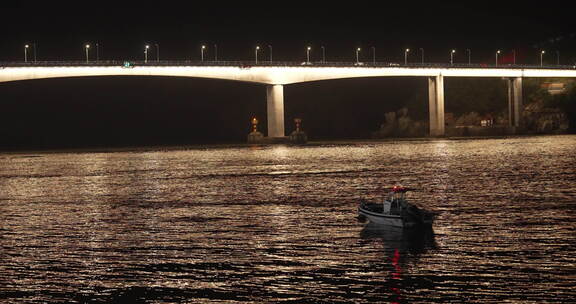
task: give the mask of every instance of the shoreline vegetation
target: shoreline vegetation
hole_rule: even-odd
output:
[[[547,78],[548,79],[527,79],[524,84],[524,93],[523,110],[521,114],[521,127],[510,127],[508,101],[503,99],[503,86],[498,90],[493,89],[503,85],[502,81],[492,80],[486,85],[492,90],[481,90],[472,82],[468,80],[453,80],[452,87],[446,94],[445,125],[445,137],[472,136],[490,136],[525,135],[568,134],[576,132],[576,81],[572,80]],[[418,137],[428,135],[428,118],[417,111],[418,107],[408,105],[395,111],[385,113],[379,129],[372,133],[372,137],[377,138],[404,137]],[[419,96],[420,101],[425,97]]]

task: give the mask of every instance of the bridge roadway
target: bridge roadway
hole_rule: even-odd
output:
[[[75,62],[0,62],[0,82],[53,78],[107,76],[162,76],[208,78],[265,84],[267,88],[268,137],[284,137],[284,101],[283,86],[291,84],[326,80],[369,77],[427,77],[429,86],[429,120],[431,136],[444,136],[444,77],[494,77],[508,79],[509,121],[511,127],[521,128],[522,98],[522,79],[534,77],[576,77],[576,66],[493,65],[465,64],[420,64],[374,63],[349,63],[331,62],[325,63],[265,62],[218,62],[206,61],[202,62],[184,61],[90,61]]]

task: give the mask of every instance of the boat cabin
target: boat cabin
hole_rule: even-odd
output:
[[[383,203],[383,214],[401,214],[401,202],[405,201],[406,197],[407,188],[400,186],[394,186],[391,191],[386,198]]]

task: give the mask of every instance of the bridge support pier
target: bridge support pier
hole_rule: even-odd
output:
[[[521,128],[522,122],[523,103],[522,100],[522,77],[516,77],[514,78],[508,78],[508,104],[509,122],[509,126],[516,131]]]
[[[445,135],[445,125],[444,98],[444,81],[443,76],[439,75],[440,76],[428,77],[429,91],[429,135],[439,137]]]
[[[267,85],[267,115],[268,137],[285,137],[284,119],[284,104],[283,85]]]

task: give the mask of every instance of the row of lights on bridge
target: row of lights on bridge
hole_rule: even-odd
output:
[[[306,64],[311,64],[310,58],[311,46],[306,46]],[[84,45],[85,50],[86,62],[89,62],[89,51],[92,45],[88,44]],[[28,50],[31,46],[27,43],[24,47],[24,56],[25,62],[28,62]],[[148,61],[148,52],[150,48],[148,44],[144,46],[144,57],[146,64]],[[408,54],[412,51],[407,47],[404,51],[404,63],[408,64]],[[255,46],[255,63],[258,64],[258,53],[261,49],[260,46]],[[355,51],[356,63],[359,64],[359,54],[362,50],[359,46]],[[457,50],[453,49],[450,52],[450,64],[454,64],[454,56]],[[201,61],[204,62],[204,53],[207,48],[206,45],[201,45]],[[376,48],[371,46],[373,63],[376,63]],[[546,50],[540,50],[540,65],[543,66],[543,58],[546,53]],[[497,50],[495,54],[495,64],[497,67],[499,56],[502,50]],[[325,56],[325,47],[321,45],[322,55],[322,63],[326,63]],[[272,46],[268,44],[269,54],[269,62],[272,62]],[[159,44],[154,44],[156,49],[156,60],[159,61]],[[424,64],[424,48],[419,48],[421,56],[421,63]],[[468,57],[468,64],[471,64],[471,49],[466,49]],[[96,60],[99,60],[99,46],[96,42]],[[513,64],[516,64],[516,51],[512,49],[513,57]],[[217,45],[214,45],[215,55],[215,61],[218,61],[217,52]],[[36,62],[36,45],[33,43],[34,51],[34,62]],[[556,51],[558,65],[560,64],[559,51]]]

